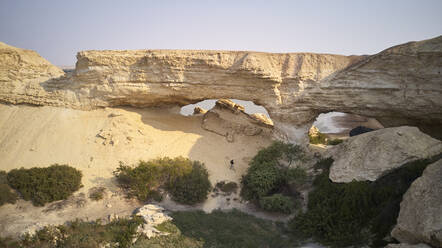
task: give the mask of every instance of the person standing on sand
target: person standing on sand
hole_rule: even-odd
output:
[[[234,161],[233,158],[230,162],[230,169],[234,170],[232,169],[234,169],[233,165],[234,167]]]

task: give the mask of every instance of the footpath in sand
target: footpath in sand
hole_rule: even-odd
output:
[[[90,111],[83,111],[53,107],[41,107],[5,105],[0,104],[0,170],[8,171],[15,168],[45,167],[55,163],[68,164],[82,171],[83,175],[82,182],[84,186],[69,200],[40,207],[35,207],[29,202],[21,200],[14,204],[7,204],[0,207],[0,232],[3,236],[16,235],[27,230],[31,231],[48,224],[60,224],[76,218],[89,219],[105,218],[112,213],[121,216],[128,215],[143,203],[126,199],[116,185],[112,172],[118,167],[120,161],[127,164],[134,164],[141,160],[147,160],[166,156],[171,157],[182,156],[204,162],[209,171],[212,184],[224,180],[239,183],[241,177],[245,172],[251,159],[259,149],[267,146],[273,141],[267,135],[247,136],[237,136],[232,144],[227,142],[226,138],[201,128],[202,116],[183,116],[179,114],[179,108],[162,109],[109,108]],[[235,207],[241,209],[250,208],[238,200],[234,200],[237,196],[226,197],[209,195],[209,199],[204,204],[195,207],[207,211],[219,208],[226,209]],[[89,188],[103,186],[108,189],[107,194],[103,200],[94,203],[88,197]],[[190,208],[175,204],[167,198],[162,204],[170,210],[184,210]],[[235,170],[229,169],[229,162],[232,158],[235,162]]]

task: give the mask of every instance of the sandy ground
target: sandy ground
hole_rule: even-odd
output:
[[[48,204],[43,207],[34,207],[29,202],[21,201],[14,205],[8,204],[0,207],[0,234],[5,235],[13,235],[49,224],[60,224],[76,218],[90,219],[105,218],[110,214],[127,215],[142,204],[136,201],[124,199],[114,181],[112,173],[121,161],[128,164],[133,164],[140,160],[146,160],[166,156],[172,157],[183,156],[204,162],[210,174],[210,179],[213,184],[223,180],[239,182],[242,174],[247,170],[248,163],[258,150],[270,144],[272,138],[260,136],[238,136],[233,143],[228,143],[225,138],[201,128],[201,116],[183,116],[179,114],[179,108],[163,109],[110,108],[91,111],[82,111],[62,108],[4,105],[0,103],[0,170],[8,171],[14,168],[44,167],[55,163],[68,164],[82,171],[84,187],[69,200],[59,204],[65,204],[61,210],[56,210],[58,204]],[[234,207],[254,212],[253,207],[235,200],[236,196],[211,196],[204,204],[196,207],[208,211],[217,208],[225,209]],[[95,186],[105,186],[109,191],[104,200],[93,203],[88,197],[88,190]],[[162,204],[172,210],[184,210],[190,208],[178,205],[167,199]],[[232,158],[235,162],[235,170],[229,170],[229,162]],[[277,218],[279,216],[270,216],[257,212],[256,214],[264,217]]]

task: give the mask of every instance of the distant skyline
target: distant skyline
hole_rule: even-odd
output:
[[[147,1],[79,0],[75,1],[47,0],[34,1],[16,0],[0,0],[0,41],[16,47],[34,50],[55,65],[63,66],[74,65],[76,61],[76,53],[81,50],[128,49],[167,49],[232,50],[274,52],[308,52],[350,55],[375,54],[389,47],[406,42],[427,39],[442,35],[442,0],[378,0],[364,1],[360,0],[348,1],[341,0],[331,1],[308,0],[302,1],[277,0],[271,1],[217,1],[213,0],[199,1]]]

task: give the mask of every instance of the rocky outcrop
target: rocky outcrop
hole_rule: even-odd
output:
[[[162,232],[155,228],[158,225],[166,221],[172,220],[171,217],[164,213],[164,208],[152,204],[148,204],[139,208],[136,212],[136,216],[140,216],[144,221],[144,223],[138,226],[137,233],[139,235],[143,235],[149,238],[154,237],[160,235],[167,235],[167,233]]]
[[[253,136],[261,134],[265,134],[270,135],[274,127],[268,119],[260,115],[250,115],[244,112],[244,107],[229,100],[225,99],[218,100],[213,108],[204,114],[202,122],[202,128],[220,135],[225,136],[228,142],[234,142],[235,136],[240,135]]]
[[[364,180],[374,181],[392,170],[401,166],[406,163],[419,159],[429,158],[442,153],[442,142],[427,135],[421,132],[415,127],[410,127],[404,126],[402,127],[381,129],[351,137],[333,149],[330,153],[334,160],[330,170],[329,176],[332,181],[337,182],[366,181]]]
[[[442,81],[440,73],[442,66],[442,36],[429,40],[409,43],[394,47],[372,56],[347,56],[324,54],[300,53],[288,53],[280,54],[253,52],[215,51],[139,50],[129,51],[80,51],[77,56],[78,61],[74,72],[63,77],[32,85],[27,82],[11,85],[12,75],[20,70],[1,61],[3,83],[9,86],[0,88],[0,100],[4,102],[63,106],[85,109],[110,106],[128,105],[141,107],[171,104],[185,105],[207,99],[218,99],[225,98],[249,100],[266,108],[277,128],[294,138],[305,137],[307,129],[320,113],[334,111],[358,114],[378,118],[386,127],[407,124],[425,127],[436,132],[442,123]],[[8,49],[1,49],[1,54],[7,53]]]
[[[400,207],[399,216],[397,220],[397,224],[392,231],[392,236],[401,242],[413,244],[422,243],[427,243],[434,247],[442,247],[442,179],[442,159],[426,167],[422,176],[414,181],[408,190],[404,195]]]

